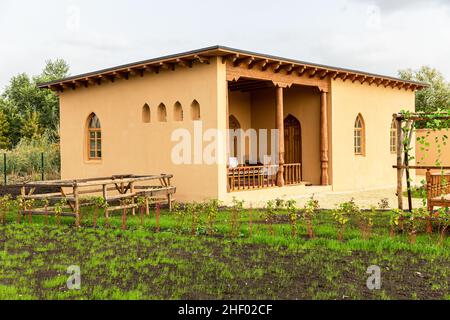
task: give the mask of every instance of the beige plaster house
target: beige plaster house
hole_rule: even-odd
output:
[[[402,110],[415,111],[415,91],[423,88],[424,84],[363,72],[326,66],[217,46],[98,71],[40,85],[58,92],[61,105],[61,166],[63,179],[86,178],[119,174],[151,174],[170,173],[174,175],[173,183],[177,188],[177,201],[189,201],[213,198],[228,202],[234,197],[241,198],[250,202],[264,199],[334,190],[339,191],[392,187],[396,185],[396,175],[392,167],[396,160],[396,138],[391,115]],[[281,134],[268,144],[276,146],[275,152],[266,151],[276,161],[267,163],[261,158],[249,163],[251,150],[258,150],[261,137],[255,141],[245,138],[246,144],[235,147],[235,137],[217,139],[216,163],[202,162],[202,151],[209,143],[202,133],[213,128],[225,133],[229,129],[278,129]],[[177,143],[173,133],[180,129],[192,134],[192,163],[174,163],[173,151]],[[238,167],[234,163],[238,152],[244,150]]]

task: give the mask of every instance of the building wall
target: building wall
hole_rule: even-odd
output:
[[[366,84],[362,85],[358,82],[354,83],[338,79],[332,82],[331,99],[332,134],[331,138],[332,152],[332,169],[333,188],[337,191],[358,190],[391,187],[396,186],[396,173],[392,166],[396,164],[396,155],[390,152],[390,130],[393,114],[405,110],[415,111],[415,96],[414,92]],[[356,118],[359,113],[363,115],[366,131],[366,156],[355,156],[354,151],[354,125]]]
[[[74,90],[66,90],[61,95],[61,161],[63,179],[85,178],[123,174],[152,174],[169,173],[174,174],[173,184],[177,187],[176,199],[181,201],[202,200],[206,198],[217,198],[222,177],[218,176],[219,168],[217,164],[211,165],[194,164],[188,165],[177,165],[172,162],[171,151],[176,143],[171,141],[172,132],[178,128],[186,128],[192,135],[194,130],[190,107],[194,99],[199,102],[204,130],[226,125],[218,122],[223,115],[219,113],[218,100],[225,100],[225,96],[219,96],[218,89],[221,85],[218,79],[220,75],[225,79],[224,73],[218,72],[218,68],[223,68],[222,63],[214,59],[209,65],[197,64],[192,68],[177,69],[176,71],[162,71],[158,74],[147,74],[143,77],[135,76],[127,80],[117,80],[113,83],[105,82],[100,86],[91,86]],[[86,148],[86,120],[92,112],[96,113],[101,121],[102,129],[103,159],[99,162],[87,161]],[[157,108],[162,103],[166,104],[168,123],[157,123]],[[174,122],[174,104],[178,101],[183,105],[184,122]],[[146,102],[151,107],[151,123],[142,123],[142,108]]]
[[[416,138],[425,138],[425,141],[429,143],[429,147],[426,147],[422,144],[416,141],[416,159],[417,165],[432,166],[436,166],[436,161],[439,160],[442,166],[450,166],[450,144],[448,140],[445,140],[446,144],[444,145],[443,137],[445,136],[450,137],[450,129],[445,129],[436,131],[424,129],[416,130]],[[418,170],[415,172],[419,175],[425,175],[425,170]],[[439,144],[441,149],[441,153],[439,156],[438,148]],[[436,138],[440,142],[436,144]]]

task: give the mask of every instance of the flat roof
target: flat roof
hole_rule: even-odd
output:
[[[167,69],[172,68],[174,71],[176,65],[192,66],[194,62],[209,63],[209,58],[216,57],[226,57],[233,56],[240,59],[250,58],[256,62],[265,60],[269,63],[277,63],[280,65],[290,65],[307,69],[311,69],[326,75],[322,77],[330,76],[334,79],[345,76],[346,80],[350,75],[354,79],[371,79],[371,83],[378,80],[378,84],[383,82],[394,83],[401,88],[405,87],[406,89],[419,90],[429,86],[427,83],[404,80],[399,78],[361,71],[318,64],[297,60],[232,48],[224,46],[217,45],[209,47],[176,54],[170,55],[104,69],[77,75],[54,81],[39,84],[38,87],[43,89],[62,90],[66,87],[70,87],[74,88],[83,84],[87,86],[89,83],[99,81],[104,78],[108,78],[114,80],[115,77],[123,77],[128,79],[129,75],[140,73],[143,75],[145,71],[149,70],[159,72],[160,69]]]

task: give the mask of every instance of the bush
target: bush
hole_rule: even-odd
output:
[[[10,183],[17,183],[27,181],[40,180],[42,171],[41,164],[41,155],[44,154],[44,171],[46,180],[57,179],[60,177],[59,167],[60,169],[60,155],[59,144],[51,143],[49,139],[45,136],[41,138],[29,139],[22,139],[16,147],[16,148],[10,151],[0,151],[2,154],[6,152],[7,158],[7,173]],[[2,158],[0,162],[4,162]]]

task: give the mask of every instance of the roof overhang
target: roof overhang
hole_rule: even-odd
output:
[[[245,65],[249,68],[260,68],[264,70],[268,66],[274,66],[279,70],[284,70],[294,75],[308,72],[311,77],[330,78],[334,80],[339,78],[345,81],[350,80],[354,82],[366,83],[407,90],[420,90],[429,86],[428,84],[414,81],[407,81],[402,79],[354,70],[334,67],[257,53],[221,46],[214,46],[206,48],[157,58],[114,67],[84,74],[78,75],[55,81],[39,84],[38,87],[44,89],[50,89],[56,91],[62,91],[68,88],[75,89],[82,86],[87,87],[90,85],[99,85],[103,80],[115,82],[115,79],[128,79],[132,76],[143,76],[147,73],[158,73],[162,70],[174,70],[178,67],[192,67],[195,63],[209,64],[211,59],[215,57],[220,57],[224,63],[231,63],[237,66]]]

